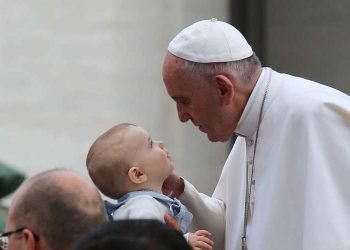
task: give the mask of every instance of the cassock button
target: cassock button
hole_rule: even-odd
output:
[[[248,160],[248,164],[251,165],[253,164],[253,160],[251,158]]]

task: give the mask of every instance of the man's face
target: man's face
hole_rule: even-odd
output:
[[[22,250],[27,249],[25,244],[23,232],[17,232],[19,233],[15,233],[8,236],[8,250]],[[16,219],[13,212],[13,208],[11,207],[9,210],[6,228],[6,231],[13,231],[21,227],[21,225],[17,225],[17,223],[15,223]]]
[[[227,109],[222,103],[220,94],[220,90],[216,84],[209,79],[208,79],[184,72],[181,66],[183,62],[169,53],[166,57],[163,69],[163,78],[168,94],[176,103],[178,115],[181,122],[187,122],[189,119],[201,131],[207,134],[209,140],[214,142],[217,141],[226,141],[230,139],[234,130],[229,124]]]

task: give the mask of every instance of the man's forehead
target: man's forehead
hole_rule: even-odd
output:
[[[182,96],[187,94],[193,90],[196,86],[197,82],[196,84],[195,78],[190,76],[191,75],[180,71],[178,73],[173,75],[171,78],[165,79],[165,85],[169,94],[172,96]]]
[[[184,72],[183,73],[183,69],[184,61],[183,60],[169,53],[168,53],[165,59],[163,67],[163,77],[165,81],[169,80],[175,77],[177,78],[182,76]]]
[[[193,76],[189,76],[189,74],[185,74],[188,76],[186,76],[183,74],[177,78],[174,78],[172,82],[166,83],[167,91],[169,95],[173,100],[181,102],[187,100],[193,96],[195,92],[201,91],[201,90],[205,85],[201,80],[200,78]]]

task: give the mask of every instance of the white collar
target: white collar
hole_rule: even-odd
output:
[[[267,68],[263,68],[261,73],[253,90],[244,109],[237,126],[234,133],[239,136],[246,137],[251,137],[256,131],[258,126],[259,114],[263,100],[264,96],[265,89],[268,82],[269,73]]]

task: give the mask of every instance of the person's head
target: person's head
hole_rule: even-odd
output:
[[[94,185],[77,173],[64,169],[54,169],[39,174],[29,179],[21,185],[15,194],[9,209],[6,230],[9,231],[19,231],[8,236],[8,250],[34,249],[53,250],[70,250],[79,238],[94,227],[107,221],[107,217],[102,199],[98,191]]]
[[[168,94],[176,103],[180,121],[185,123],[189,120],[203,132],[207,134],[209,141],[227,141],[232,136],[249,97],[261,72],[261,64],[248,43],[238,30],[229,24],[212,19],[195,23],[181,31],[169,44],[163,67],[163,78]]]
[[[86,235],[78,242],[75,250],[100,250],[104,249],[125,250],[155,250],[153,249],[162,250],[190,250],[191,248],[186,241],[182,234],[169,226],[153,219],[137,219],[135,220],[119,220],[101,225],[94,229]]]
[[[117,199],[128,192],[143,189],[149,189],[154,191],[161,192],[164,180],[171,174],[173,167],[168,153],[163,142],[159,141],[153,141],[151,137],[146,130],[138,126],[131,124],[123,123],[113,127],[96,139],[92,145],[88,153],[86,163],[90,177],[102,193],[111,198]]]

